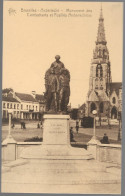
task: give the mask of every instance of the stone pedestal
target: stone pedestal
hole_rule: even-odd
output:
[[[43,145],[68,145],[70,144],[69,127],[69,117],[70,119],[69,115],[44,115],[44,123],[43,140]]]
[[[2,150],[2,160],[5,161],[11,161],[16,160],[16,143],[17,143],[10,134],[9,134],[6,139],[2,142],[2,144],[4,147]]]
[[[99,140],[95,139],[97,138],[93,136],[90,141],[89,141],[87,145],[88,147],[87,148],[88,152],[92,154],[95,159],[97,159],[97,145],[101,144]]]
[[[93,159],[93,156],[86,150],[82,148],[79,148],[71,147],[70,142],[69,123],[69,119],[70,119],[69,115],[52,115],[46,114],[48,115],[44,115],[43,134],[43,143],[41,146],[35,147],[30,147],[24,150],[21,155],[21,158],[36,159],[74,159],[72,160],[77,159],[81,160]]]

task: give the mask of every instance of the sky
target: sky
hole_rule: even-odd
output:
[[[97,35],[101,3],[99,2],[56,2],[24,1],[4,1],[3,26],[3,69],[2,88],[12,88],[17,92],[32,93],[30,92],[36,90],[36,93],[41,93],[45,92],[44,80],[45,72],[55,60],[55,55],[61,55],[61,60],[70,72],[71,77],[70,86],[71,90],[70,101],[72,107],[78,107],[78,105],[82,105],[86,100],[87,93],[89,88],[89,80],[91,61],[93,57],[93,52]],[[105,31],[111,66],[112,82],[122,82],[122,68],[123,46],[123,2],[103,2],[102,5]],[[78,16],[72,16],[69,14],[75,14],[83,13],[82,17]],[[74,10],[80,10],[80,12],[76,11],[72,12],[66,11],[67,9]],[[52,16],[53,12],[49,9],[54,9],[56,14]],[[38,16],[38,14],[45,14],[42,16]],[[48,16],[44,15],[48,14]]]

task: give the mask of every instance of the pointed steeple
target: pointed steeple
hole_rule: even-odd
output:
[[[96,44],[95,48],[93,52],[93,56],[92,63],[105,63],[109,62],[109,54],[107,46],[107,42],[105,36],[104,21],[102,9],[102,8],[101,6],[99,21],[98,30]]]
[[[101,8],[99,20],[98,31],[96,44],[100,44],[101,43],[105,45],[106,45],[107,41],[106,43],[105,35],[104,22],[104,20],[102,10],[102,6]]]

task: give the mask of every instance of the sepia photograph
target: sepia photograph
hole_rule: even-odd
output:
[[[17,1],[5,0],[3,3],[3,25],[2,80],[2,109],[1,146],[1,193],[22,193],[83,194],[121,194],[122,174],[122,108],[123,80],[122,76],[123,72],[123,2],[116,2],[54,1]]]

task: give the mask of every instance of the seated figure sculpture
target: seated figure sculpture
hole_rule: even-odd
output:
[[[51,64],[50,68],[46,71],[45,76],[45,86],[46,90],[45,94],[46,102],[46,108],[47,112],[53,113],[66,112],[67,110],[67,106],[69,102],[70,90],[69,81],[70,83],[70,74],[68,70],[66,69],[65,68],[63,63],[59,60],[60,58],[60,56],[58,55],[55,56],[56,61]]]

